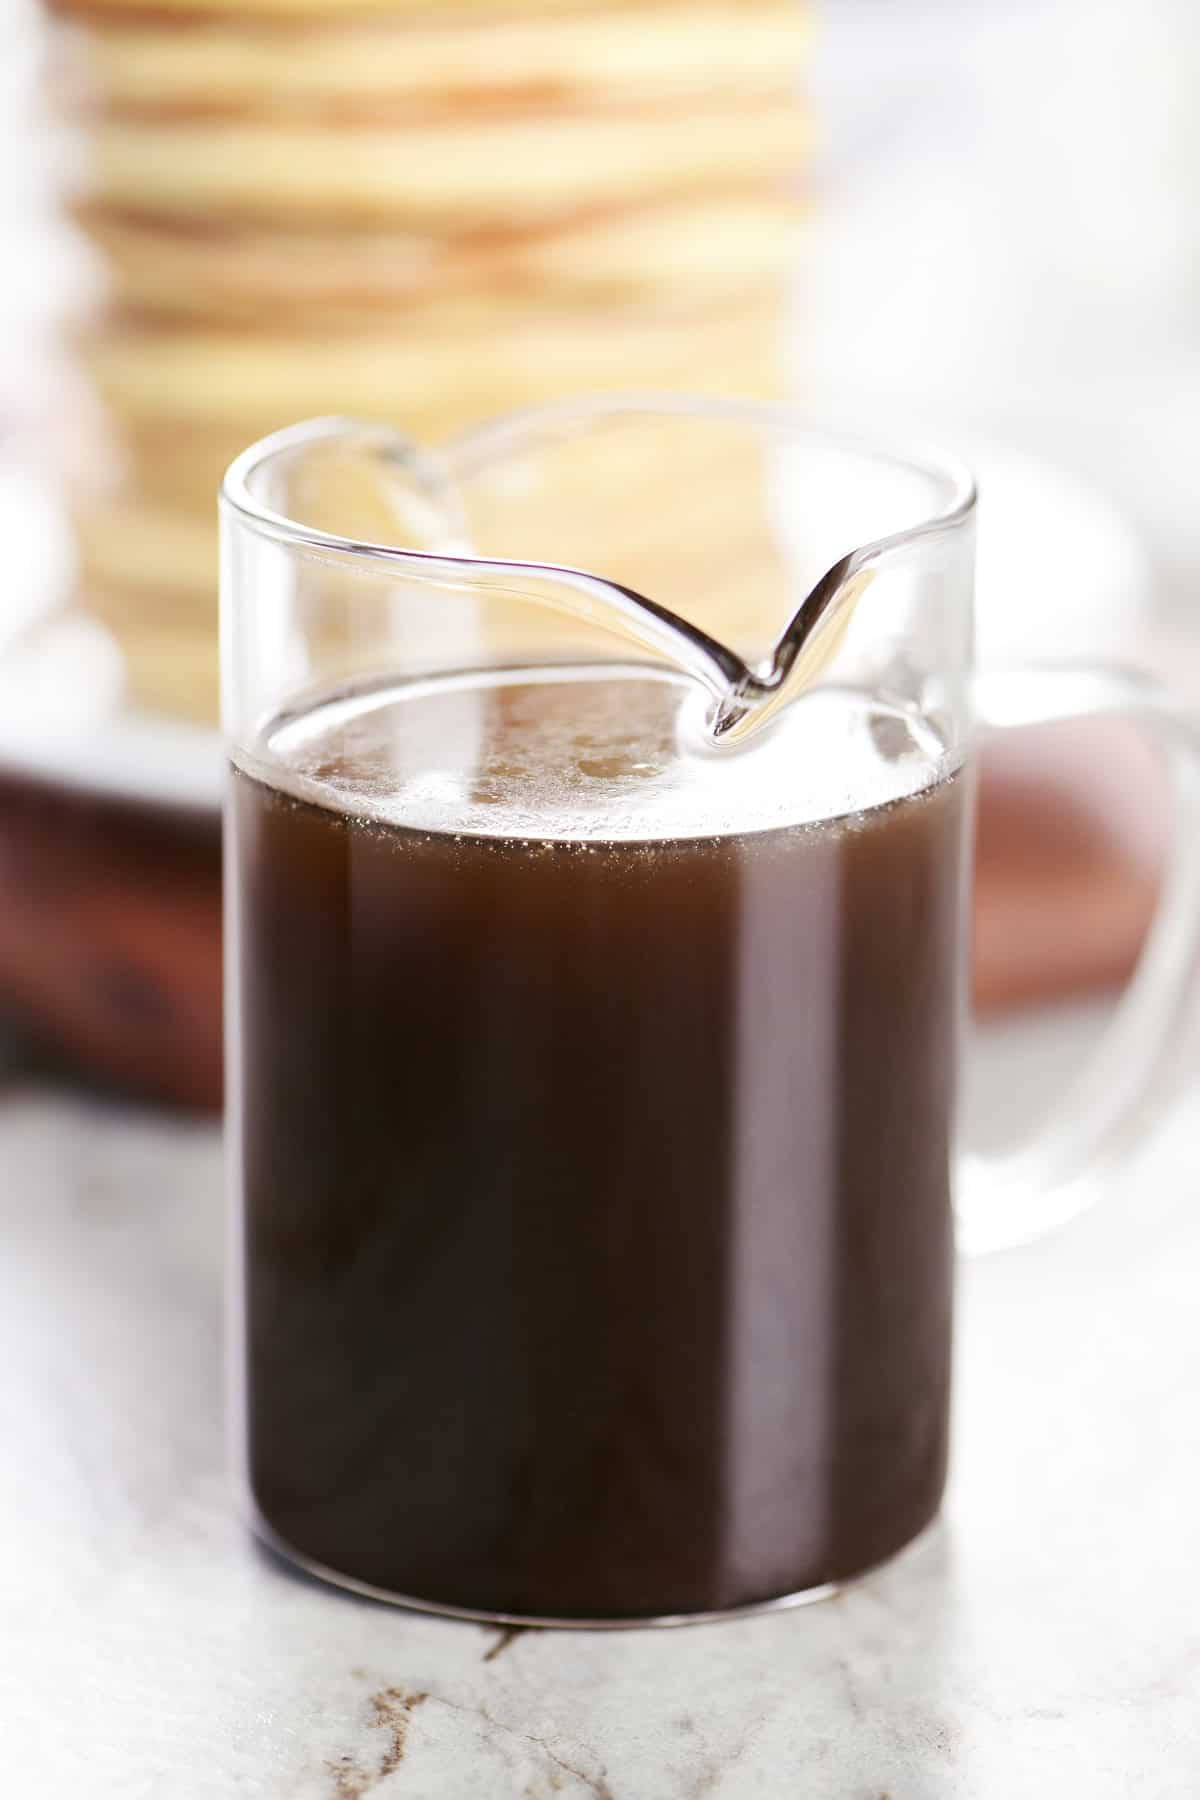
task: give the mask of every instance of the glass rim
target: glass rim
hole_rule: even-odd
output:
[[[483,462],[542,423],[549,425],[628,414],[691,417],[745,424],[763,433],[894,465],[938,483],[946,497],[941,509],[928,511],[908,525],[850,551],[872,559],[927,538],[942,535],[966,523],[976,511],[978,492],[973,474],[960,458],[937,446],[825,427],[786,404],[692,392],[630,390],[568,397],[494,415],[426,448],[393,425],[336,414],[309,418],[266,435],[243,450],[228,467],[219,490],[220,507],[258,535],[294,549],[465,576],[475,572],[522,570],[553,572],[557,566],[535,560],[485,558],[468,553],[452,554],[346,536],[306,524],[262,503],[251,490],[254,478],[275,460],[314,445],[352,438],[377,442],[402,459],[420,457],[434,466],[448,459]]]

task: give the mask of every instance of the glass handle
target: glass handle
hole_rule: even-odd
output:
[[[983,732],[1088,718],[1112,718],[1134,722],[1161,745],[1172,791],[1173,827],[1159,903],[1133,975],[1089,1061],[1060,1098],[1049,1122],[1026,1143],[998,1156],[965,1155],[960,1168],[957,1199],[959,1247],[970,1253],[1018,1244],[1047,1233],[1088,1208],[1098,1198],[1115,1158],[1147,1130],[1152,1117],[1173,1094],[1200,971],[1200,731],[1181,699],[1154,681],[1121,669],[1035,668],[981,675],[974,686],[975,714]]]

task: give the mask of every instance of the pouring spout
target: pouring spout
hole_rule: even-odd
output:
[[[841,560],[822,577],[799,608],[765,665],[747,673],[734,690],[719,700],[709,726],[714,743],[733,747],[755,734],[818,680],[840,650],[860,599],[874,579],[875,569],[861,566],[858,553]]]

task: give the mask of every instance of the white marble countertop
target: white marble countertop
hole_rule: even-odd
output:
[[[1098,1213],[1044,1245],[968,1266],[962,1279],[955,1467],[945,1523],[888,1570],[808,1610],[673,1632],[505,1635],[355,1600],[297,1577],[256,1550],[234,1514],[222,1466],[220,1156],[216,1130],[152,1119],[33,1086],[0,1089],[0,1337],[3,1470],[0,1480],[0,1793],[46,1800],[496,1800],[588,1796],[606,1799],[1013,1800],[1051,1795],[1096,1800],[1181,1800],[1200,1793],[1200,1327],[1199,1108],[1189,1104]],[[984,1080],[994,1095],[1041,1078],[1037,1036],[1012,1028],[991,1046]]]

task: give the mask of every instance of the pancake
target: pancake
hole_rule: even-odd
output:
[[[215,726],[219,721],[219,656],[215,625],[207,632],[184,635],[173,631],[153,632],[126,637],[119,632],[115,634],[125,663],[128,692],[134,701],[151,710]]]
[[[404,109],[532,104],[540,108],[645,103],[707,96],[710,91],[791,94],[810,25],[795,0],[750,0],[732,15],[729,5],[699,0],[683,19],[674,8],[643,10],[632,27],[628,14],[597,10],[541,16],[367,19],[352,27],[342,20],[286,25],[238,20],[232,24],[101,21],[68,43],[70,72],[104,114],[273,115],[301,109],[309,119],[325,111],[358,122]]]
[[[149,20],[217,18],[332,19],[343,25],[367,17],[396,17],[423,23],[457,17],[469,22],[532,16],[542,19],[597,10],[594,0],[448,0],[444,5],[441,0],[50,0],[51,10],[63,16],[90,20],[137,17]],[[646,13],[646,0],[603,0],[602,10],[626,16]],[[653,0],[654,8],[670,10],[678,16],[688,11],[692,0]]]
[[[652,387],[775,393],[783,291],[793,258],[799,207],[788,189],[813,135],[793,92],[810,24],[795,0],[592,0],[83,0],[62,0],[56,10],[75,21],[63,74],[73,80],[89,181],[76,210],[109,275],[110,317],[77,345],[123,447],[122,485],[77,511],[82,587],[123,648],[131,693],[145,705],[208,721],[217,715],[215,494],[226,465],[254,437],[305,416],[337,411],[390,421],[430,444],[487,415],[572,391]],[[629,564],[742,612],[768,592],[749,577],[740,497],[695,519],[687,449],[632,475],[626,464],[598,470],[588,501],[607,500],[578,545],[597,564],[611,551],[602,521],[634,490],[640,505],[621,538]],[[402,533],[374,516],[372,496],[327,484],[307,500],[389,540]],[[524,606],[488,612],[488,642],[545,631],[542,613]],[[333,661],[367,654],[357,635],[325,647]],[[313,566],[304,577],[318,584],[352,578]],[[554,520],[566,524],[571,496],[554,491]],[[495,516],[515,528],[507,490]]]
[[[429,440],[480,417],[567,391],[624,387],[691,386],[719,391],[773,391],[780,308],[766,292],[751,305],[697,315],[565,312],[524,307],[503,309],[485,301],[409,312],[377,330],[305,335],[270,329],[255,332],[147,323],[109,328],[83,345],[84,362],[117,420],[219,429],[246,439],[299,418],[337,411],[394,422]]]
[[[750,103],[716,99],[676,110],[562,114],[498,119],[473,116],[397,125],[334,129],[319,125],[245,121],[177,124],[168,121],[100,119],[91,133],[89,197],[116,209],[145,214],[270,222],[393,223],[445,235],[488,227],[504,230],[534,228],[585,212],[782,178],[794,169],[812,135],[791,100],[763,98]]]
[[[216,530],[215,522],[212,529],[212,562],[204,592],[181,598],[179,591],[170,586],[130,585],[83,583],[80,590],[86,595],[89,612],[98,618],[121,640],[138,636],[174,638],[187,642],[197,639],[206,640],[217,633],[217,604]]]
[[[370,233],[183,226],[91,208],[81,221],[104,260],[116,299],[145,312],[222,322],[257,321],[281,308],[300,327],[323,331],[336,321],[370,323],[404,305],[478,293],[538,302],[559,298],[564,306],[612,303],[644,307],[662,292],[714,304],[784,275],[793,264],[798,235],[798,207],[788,195],[754,191],[688,198],[669,204],[570,220],[559,227],[531,233],[464,234],[455,239],[398,231]]]
[[[139,706],[214,725],[219,717],[219,665],[215,600],[211,605],[209,620],[204,623],[181,624],[173,622],[167,609],[159,616],[143,596],[129,597],[90,589],[83,596],[88,610],[103,621],[118,645],[125,667],[127,692]]]
[[[152,596],[154,608],[173,620],[190,614],[197,626],[212,625],[217,563],[216,491],[214,486],[206,514],[167,507],[136,493],[122,493],[95,499],[74,509],[74,524],[81,580],[90,590]]]
[[[112,426],[118,440],[126,492],[134,493],[169,513],[183,510],[210,520],[223,476],[230,463],[259,434],[243,425],[218,423],[207,428],[186,427],[162,418],[142,420],[113,417]]]

